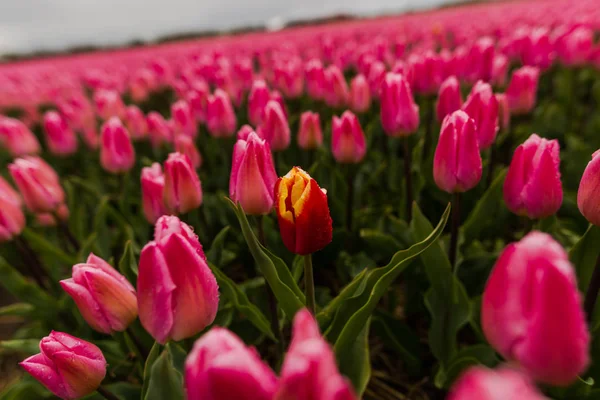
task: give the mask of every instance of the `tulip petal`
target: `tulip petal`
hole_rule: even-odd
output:
[[[50,391],[57,396],[63,399],[68,399],[69,397],[64,384],[62,378],[58,373],[52,363],[48,362],[48,359],[42,354],[37,354],[30,357],[19,364],[22,368],[34,378],[44,385]]]
[[[103,360],[95,360],[76,355],[71,352],[64,351],[54,354],[53,358],[56,368],[64,383],[66,392],[74,399],[83,397],[94,392],[98,387],[106,375],[106,362]]]
[[[106,334],[111,334],[112,330],[110,324],[100,307],[87,288],[78,284],[72,279],[60,280],[60,284],[67,294],[72,297],[84,319],[93,329]]]

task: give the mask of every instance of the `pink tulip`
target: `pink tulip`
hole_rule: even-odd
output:
[[[89,122],[86,126],[84,126],[80,132],[80,135],[87,147],[92,150],[97,150],[99,146],[100,142],[98,131],[96,125],[96,120]]]
[[[310,97],[314,100],[321,100],[324,95],[326,82],[325,81],[325,71],[321,60],[317,59],[312,59],[306,63],[305,72],[305,79],[307,92]]]
[[[195,170],[200,167],[202,163],[202,159],[200,153],[193,140],[191,136],[190,136],[180,134],[175,136],[175,151],[183,154],[187,156],[190,160]]]
[[[414,101],[410,87],[402,75],[392,73],[388,73],[381,87],[381,93],[380,97],[381,105],[380,113],[382,124],[386,134],[393,137],[410,135],[416,132],[419,124],[419,107]]]
[[[319,113],[308,111],[301,113],[299,130],[297,138],[299,147],[306,150],[313,150],[321,146],[323,142],[323,137]]]
[[[491,83],[496,86],[504,86],[506,83],[509,66],[509,58],[502,54],[496,54],[493,63],[491,79]]]
[[[288,98],[296,98],[302,94],[304,81],[302,72],[302,63],[299,58],[291,58],[286,61],[282,62],[275,66],[274,71],[274,78],[275,86]]]
[[[15,157],[38,154],[40,151],[40,146],[37,139],[27,126],[17,119],[9,118],[0,118],[0,147],[6,148],[11,155]]]
[[[294,318],[292,340],[281,370],[281,377],[274,400],[354,400],[358,398],[354,393],[350,383],[339,373],[334,355],[329,345],[320,334],[315,320],[308,310],[304,309],[298,312]]]
[[[165,181],[161,165],[158,163],[153,163],[151,167],[144,167],[141,172],[142,203],[145,217],[149,223],[153,224],[163,215],[167,214],[167,210],[163,200],[163,193]]]
[[[218,306],[218,288],[216,280],[209,267],[197,237],[191,228],[173,216],[163,216],[156,222],[155,240],[150,242],[143,248],[140,256],[137,295],[140,320],[145,329],[162,345],[171,339],[177,341],[194,336],[214,321]]]
[[[506,400],[510,399],[529,400],[544,400],[546,399],[525,374],[515,369],[504,367],[494,370],[479,366],[475,366],[468,369],[458,380],[454,385],[451,390],[448,400]]]
[[[437,92],[439,87],[443,80],[443,73],[444,67],[440,56],[430,51],[423,54],[413,54],[408,58],[409,67],[412,71],[412,87],[416,93],[425,94],[433,94]]]
[[[131,105],[126,108],[125,115],[125,123],[128,130],[133,140],[138,140],[144,138],[148,133],[148,124],[145,117],[143,113],[136,105]]]
[[[157,112],[151,111],[147,116],[147,121],[149,137],[153,147],[159,147],[166,143],[170,143],[173,139],[172,138],[173,136],[170,128],[166,120]]]
[[[28,156],[17,159],[8,167],[11,175],[19,190],[28,209],[34,213],[54,212],[65,202],[65,194],[60,184],[59,178],[55,171],[45,162],[41,158],[32,156]]]
[[[287,119],[279,103],[271,99],[267,104],[264,110],[263,123],[258,129],[258,134],[267,141],[273,151],[280,151],[284,150],[289,146],[291,139],[291,134]]]
[[[552,42],[547,28],[542,27],[534,29],[524,37],[521,50],[521,58],[524,65],[533,66],[545,70],[553,63],[555,55],[554,46]]]
[[[491,273],[483,293],[481,315],[482,327],[486,337],[492,346],[507,359],[517,361],[527,373],[535,379],[545,383],[562,386],[570,384],[583,372],[589,363],[589,353],[590,337],[581,305],[581,297],[577,287],[575,272],[566,253],[559,243],[545,233],[531,232],[520,241],[507,246],[500,256]]]
[[[25,226],[25,217],[21,209],[22,201],[17,192],[0,176],[0,242],[10,241],[21,233]]]
[[[58,113],[54,111],[49,111],[44,114],[43,123],[47,145],[51,153],[58,155],[64,156],[72,154],[77,151],[77,138],[73,130],[69,128],[63,117]]]
[[[509,210],[518,215],[526,216],[532,219],[544,218],[555,214],[559,209],[562,203],[563,195],[559,166],[560,165],[559,144],[557,140],[549,140],[541,138],[536,134],[534,134],[515,150],[504,184],[504,200]]]
[[[191,109],[188,103],[184,100],[179,100],[171,106],[171,115],[174,122],[175,129],[174,134],[176,137],[179,134],[185,135],[193,138],[197,136],[197,129],[196,122]]]
[[[286,104],[284,99],[280,92],[274,89],[271,93],[271,100],[277,102],[280,106],[285,117],[288,118],[288,114]]]
[[[510,119],[511,115],[507,97],[504,93],[494,95],[496,96],[496,100],[498,104],[498,117],[499,129],[502,131],[507,131],[510,125]]]
[[[478,141],[480,150],[487,150],[494,142],[498,129],[498,103],[490,84],[478,81],[473,87],[469,95],[462,108],[475,122],[477,130]]]
[[[209,88],[207,84],[203,81],[195,81],[192,86],[192,87],[186,94],[185,99],[190,106],[192,112],[197,123],[198,122],[205,122],[206,118],[206,114],[208,105],[208,99],[210,95]]]
[[[273,209],[274,195],[274,187],[277,177],[273,163],[271,152],[266,141],[260,138],[256,133],[251,132],[245,140],[241,139],[236,143],[233,152],[232,168],[229,185],[230,198],[235,202],[240,204],[247,215],[266,215]]]
[[[469,77],[472,82],[480,80],[487,82],[491,81],[493,74],[493,66],[495,57],[494,40],[489,37],[484,37],[479,39],[478,39],[471,49],[468,56],[468,63]]]
[[[94,93],[93,99],[97,113],[102,119],[106,120],[115,116],[120,118],[124,117],[125,110],[125,106],[118,92],[113,90],[99,90]]]
[[[561,38],[556,45],[556,50],[559,58],[566,66],[579,66],[585,64],[588,60],[592,50],[594,41],[594,32],[592,29],[581,26],[576,28]]]
[[[112,117],[102,125],[101,132],[100,163],[105,170],[111,173],[117,174],[129,171],[133,166],[135,162],[135,151],[133,147],[129,133],[117,117]]]
[[[479,149],[475,123],[464,111],[458,110],[446,117],[442,124],[438,143],[434,157],[433,173],[436,184],[439,188],[449,193],[464,192],[470,190],[479,183],[482,173],[482,162]]]
[[[264,110],[266,105],[271,99],[271,94],[267,85],[263,80],[257,80],[253,82],[252,87],[248,96],[248,119],[252,125],[259,126],[262,122]]]
[[[339,163],[348,163],[352,164],[359,163],[364,157],[366,153],[366,139],[357,117],[350,111],[345,111],[340,118],[333,116],[332,125],[332,150],[335,160]]]
[[[229,137],[234,134],[237,122],[236,117],[230,98],[227,93],[220,89],[217,89],[208,101],[207,112],[207,125],[210,134],[215,137]]]
[[[239,130],[237,134],[237,140],[242,140],[246,141],[250,134],[255,132],[255,131],[250,125],[246,124],[239,129]]]
[[[352,79],[350,87],[349,101],[351,109],[356,112],[360,113],[368,111],[371,105],[371,92],[365,77],[361,74],[358,74]]]
[[[66,400],[73,400],[82,398],[94,392],[100,385],[106,374],[106,361],[100,349],[93,344],[61,332],[52,331],[50,335],[40,340],[40,353],[30,357],[20,363],[21,367],[59,398]]]
[[[172,213],[183,214],[201,206],[203,198],[201,184],[198,176],[191,163],[191,160],[186,155],[179,153],[170,153],[164,165],[164,176],[165,180],[163,200],[167,209]]]
[[[369,72],[367,78],[370,92],[374,97],[378,97],[380,93],[382,83],[387,73],[387,69],[384,63],[380,61],[375,61],[370,65]],[[350,92],[350,96],[353,95]],[[350,97],[350,101],[352,98]]]
[[[436,105],[436,115],[439,122],[443,121],[446,116],[462,108],[462,97],[460,89],[460,84],[458,80],[455,76],[450,76],[441,84],[438,95],[438,99]]]
[[[580,182],[577,198],[578,207],[583,216],[591,223],[600,227],[600,202],[598,202],[598,190],[600,187],[600,151],[596,151],[592,156],[592,160],[588,164],[584,172]]]
[[[535,67],[524,66],[514,71],[508,86],[505,92],[510,108],[511,114],[517,115],[528,114],[535,108],[539,74],[539,69]]]
[[[235,399],[258,400],[272,400],[277,387],[277,378],[273,371],[260,358],[255,349],[249,348],[236,336],[225,328],[215,327],[196,341],[192,350],[185,362],[185,383],[186,399],[191,400],[212,400]]]
[[[86,263],[73,266],[72,278],[60,281],[62,288],[72,297],[85,320],[92,328],[102,333],[109,334],[123,331],[137,318],[137,302],[135,290],[125,277],[120,274],[104,260],[90,253]]]
[[[349,103],[349,89],[342,72],[336,65],[331,65],[324,71],[325,84],[324,97],[325,101],[330,107],[339,108],[343,107]]]
[[[138,103],[146,100],[151,91],[156,87],[156,78],[152,71],[146,68],[142,68],[135,72],[130,81],[129,86],[129,91],[131,95],[132,100]]]

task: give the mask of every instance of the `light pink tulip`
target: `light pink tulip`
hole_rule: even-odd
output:
[[[58,113],[54,111],[49,111],[44,114],[43,123],[46,141],[46,143],[51,153],[62,156],[71,155],[77,151],[77,138],[74,132],[68,125],[64,118]]]
[[[498,103],[490,84],[478,81],[473,87],[462,108],[475,122],[477,130],[478,141],[480,150],[486,150],[494,143],[498,129]]]
[[[184,154],[189,158],[192,163],[192,166],[196,169],[201,166],[202,162],[201,154],[196,146],[192,137],[186,135],[180,134],[175,136],[175,151]]]
[[[125,115],[125,123],[128,130],[133,140],[138,140],[146,137],[148,133],[148,124],[145,117],[143,113],[136,105],[131,105],[126,108]]]
[[[147,116],[147,122],[149,135],[152,146],[156,148],[173,141],[173,135],[169,126],[167,122],[162,115],[157,112],[151,111]]]
[[[325,101],[330,107],[339,108],[346,106],[349,101],[349,88],[341,70],[336,65],[331,65],[324,71],[324,80],[325,84],[324,97]]]
[[[229,95],[224,91],[220,89],[217,89],[212,96],[209,97],[207,109],[207,125],[210,134],[215,137],[231,137],[235,132],[237,121],[235,113]]]
[[[59,178],[55,171],[45,162],[41,158],[32,156],[27,156],[15,160],[8,168],[13,179],[17,186],[26,205],[29,210],[34,213],[54,212],[65,202],[65,194],[60,184]]]
[[[298,144],[299,147],[306,150],[313,150],[321,146],[323,142],[323,137],[319,113],[308,111],[301,113],[299,130],[297,138]]]
[[[184,100],[180,100],[171,105],[171,115],[174,122],[174,136],[181,135],[185,135],[194,138],[197,136],[197,129],[196,122],[189,104]]]
[[[163,198],[165,206],[172,213],[183,214],[199,207],[202,203],[203,198],[201,184],[198,175],[193,167],[190,159],[186,155],[179,153],[170,153],[164,165],[164,174],[165,182]]]
[[[600,227],[600,202],[598,201],[600,194],[600,151],[596,151],[592,156],[592,160],[588,164],[584,172],[580,182],[577,198],[578,207],[583,216],[591,223]]]
[[[257,80],[253,82],[252,87],[248,96],[248,119],[252,125],[259,126],[262,122],[264,110],[266,105],[271,99],[271,94],[267,85],[264,80]]]
[[[358,118],[350,111],[345,111],[340,118],[333,116],[332,123],[332,150],[335,160],[339,163],[348,163],[352,164],[359,163],[363,159],[366,154],[366,139]]]
[[[350,102],[350,108],[354,111],[358,113],[366,112],[370,108],[371,104],[371,92],[365,77],[361,74],[357,74],[352,80],[350,86],[350,92],[349,96]]]
[[[161,165],[158,163],[153,163],[151,167],[144,167],[141,172],[141,180],[142,202],[145,217],[149,223],[153,224],[162,216],[168,213],[163,198],[163,194],[165,181]]]
[[[504,367],[494,370],[479,366],[475,366],[468,369],[458,380],[451,389],[448,400],[506,400],[510,399],[529,400],[543,400],[547,399],[543,395],[523,372],[508,367]]]
[[[505,92],[510,108],[511,114],[517,115],[530,114],[536,104],[538,82],[539,76],[539,69],[536,67],[525,66],[514,71],[508,86]]]
[[[258,134],[267,141],[273,151],[281,151],[286,149],[290,145],[291,135],[287,118],[278,102],[271,100],[267,104],[264,110],[263,123],[257,130]]]
[[[27,126],[17,119],[9,118],[0,118],[0,146],[6,148],[11,155],[15,157],[38,154],[40,151],[40,146],[37,139]]]
[[[393,137],[410,135],[416,132],[419,124],[419,107],[414,101],[410,87],[402,75],[392,73],[388,73],[381,87],[381,96],[380,94],[381,108],[380,113],[382,124],[386,134]]]
[[[462,108],[462,97],[460,89],[460,84],[458,80],[455,76],[450,76],[441,84],[436,105],[436,115],[439,122],[443,121],[446,116]]]
[[[128,132],[117,117],[112,117],[103,124],[101,131],[100,162],[103,168],[107,171],[114,174],[123,173],[129,171],[133,166],[135,162],[135,152]]]

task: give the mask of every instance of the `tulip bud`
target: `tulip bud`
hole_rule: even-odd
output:
[[[191,163],[191,160],[186,155],[179,153],[170,153],[164,165],[165,182],[163,199],[166,207],[172,213],[183,214],[201,206],[203,197],[202,192],[201,183],[198,176]]]
[[[496,86],[503,86],[506,84],[507,74],[508,74],[509,62],[508,57],[502,54],[496,54],[494,60],[492,72],[491,83]]]
[[[74,132],[70,129],[62,116],[54,111],[49,111],[44,114],[43,123],[47,145],[51,153],[64,156],[72,154],[77,151],[77,138]]]
[[[30,357],[20,363],[21,367],[59,398],[66,400],[75,400],[86,396],[94,392],[100,385],[106,374],[106,361],[100,349],[91,343],[61,332],[52,331],[50,335],[40,340],[40,353]]]
[[[535,67],[524,66],[514,71],[508,86],[505,92],[510,108],[511,114],[518,115],[527,114],[531,112],[535,106],[539,75],[539,69]]]
[[[427,94],[435,94],[443,80],[442,74],[444,68],[441,57],[431,51],[428,51],[423,54],[413,54],[408,58],[409,66],[412,71],[412,87],[416,93]]]
[[[188,103],[184,100],[179,100],[171,106],[171,111],[172,119],[174,122],[175,128],[174,133],[176,137],[179,134],[188,136],[193,138],[197,136],[197,126],[190,107]]]
[[[371,92],[365,77],[361,74],[358,74],[352,79],[350,87],[350,106],[352,110],[359,113],[366,112],[370,108],[371,104]]]
[[[321,100],[324,94],[326,82],[325,81],[325,71],[322,64],[321,60],[317,59],[312,59],[307,62],[305,69],[305,79],[307,90],[308,95],[314,100]]]
[[[250,134],[255,132],[253,128],[249,125],[245,124],[239,130],[237,134],[237,140],[247,140]]]
[[[350,111],[345,111],[340,118],[333,116],[332,125],[332,150],[335,160],[339,163],[346,163],[355,164],[361,162],[366,153],[366,139],[359,121],[357,117]]]
[[[208,85],[204,81],[200,80],[201,81],[196,81],[192,84],[193,88],[187,92],[185,99],[190,106],[195,119],[198,122],[204,122],[206,119],[206,115],[208,100],[210,94]]]
[[[481,37],[472,47],[468,57],[469,62],[468,65],[470,72],[469,76],[472,81],[482,80],[486,82],[490,81],[492,77],[495,50],[494,45],[495,44],[494,40],[489,37]]]
[[[158,218],[168,213],[163,200],[164,183],[165,181],[161,165],[158,163],[153,163],[151,167],[144,167],[141,172],[142,203],[145,217],[149,223],[154,224]]]
[[[498,113],[499,129],[502,131],[507,131],[510,125],[510,110],[507,97],[504,93],[500,93],[495,95],[498,103]]]
[[[21,209],[22,201],[17,192],[0,176],[0,242],[10,241],[16,236],[20,235],[25,226],[25,217]]]
[[[185,383],[186,399],[191,400],[211,400],[234,399],[261,400],[272,400],[277,388],[277,378],[273,371],[260,358],[255,349],[249,348],[236,336],[225,328],[215,327],[196,341],[193,348],[185,362]]]
[[[164,144],[172,142],[172,133],[170,128],[166,120],[157,112],[151,111],[153,112],[148,113],[147,118],[148,130],[151,142],[153,147],[159,147]]]
[[[443,121],[446,116],[449,115],[455,111],[461,109],[462,105],[462,98],[460,88],[460,84],[456,76],[450,76],[441,84],[436,105],[436,113],[438,121]]]
[[[298,167],[294,167],[287,175],[279,178],[275,186],[275,205],[279,223],[280,233],[284,243],[288,250],[296,254],[304,255],[313,253],[320,250],[329,244],[332,239],[332,224],[325,190],[321,189],[316,181],[304,171]]]
[[[381,106],[380,112],[382,124],[386,134],[393,137],[402,136],[407,136],[416,132],[419,124],[419,107],[414,101],[410,87],[402,75],[392,73],[388,73],[381,87],[381,92],[380,96]]]
[[[560,163],[559,144],[557,140],[548,140],[533,134],[524,143],[517,147],[508,170],[503,190],[505,202],[509,210],[518,215],[527,216],[532,219],[548,217],[556,213],[562,204],[563,194],[559,167]]]
[[[539,391],[526,375],[518,370],[507,367],[501,367],[495,371],[484,367],[476,366],[468,369],[459,379],[454,385],[447,400],[506,400],[510,399],[529,400],[545,400],[546,398]]]
[[[370,65],[369,72],[367,78],[369,86],[370,93],[372,93],[374,97],[378,97],[380,92],[382,82],[385,78],[387,71],[386,67],[384,63],[379,61],[375,61]]]
[[[19,120],[11,118],[0,118],[0,147],[6,148],[11,155],[15,157],[38,154],[40,151],[40,146],[38,141],[34,134]]]
[[[266,105],[271,99],[271,94],[264,80],[255,80],[248,96],[248,119],[252,125],[259,126],[262,122],[264,110]]]
[[[234,148],[232,166],[229,185],[230,198],[235,202],[240,204],[245,213],[251,215],[264,215],[270,213],[273,207],[274,199],[274,188],[277,177],[273,163],[271,152],[267,143],[252,131],[245,140],[239,139]]]
[[[175,151],[186,155],[190,160],[195,170],[200,167],[202,163],[201,155],[193,140],[191,136],[190,136],[180,134],[175,136]]]
[[[584,172],[580,182],[577,199],[578,207],[583,216],[591,223],[600,227],[600,202],[598,202],[598,193],[597,191],[600,186],[600,151],[596,151],[592,156],[592,160],[588,164]]]
[[[525,371],[536,380],[553,385],[567,385],[576,379],[588,366],[590,337],[583,312],[574,269],[561,245],[545,233],[531,232],[520,241],[507,246],[500,256],[491,273],[485,288],[482,300],[481,318],[483,331],[490,344],[505,358],[519,362]]]
[[[309,400],[313,399],[334,400],[354,400],[359,398],[354,394],[351,383],[339,373],[332,349],[319,333],[319,329],[313,317],[307,309],[303,309],[294,316],[292,339],[288,352],[283,363],[279,385],[274,400]]]
[[[100,163],[105,170],[111,173],[117,174],[129,171],[133,166],[135,162],[135,152],[128,132],[117,117],[112,117],[102,125],[101,132]]]
[[[323,142],[323,136],[320,123],[320,117],[318,113],[309,111],[302,112],[300,119],[300,125],[297,139],[299,147],[306,150],[312,150],[321,146]]]
[[[72,297],[86,322],[94,329],[102,333],[111,334],[116,331],[121,333],[137,318],[137,302],[135,290],[126,278],[120,274],[104,260],[90,253],[86,263],[73,266],[72,278],[60,281],[62,288]]]
[[[287,98],[296,98],[302,94],[303,86],[302,64],[298,57],[292,57],[283,62],[279,63],[273,69],[275,86],[281,90]]]
[[[209,267],[197,237],[189,226],[172,216],[163,216],[156,222],[155,240],[147,244],[142,250],[139,263],[138,290],[138,302],[140,321],[144,327],[159,343],[163,344],[170,340],[178,341],[195,335],[214,321],[218,306],[218,286],[216,280]]]
[[[559,58],[566,66],[579,66],[585,64],[588,60],[594,45],[594,31],[587,27],[581,26],[576,28],[569,33],[563,36],[557,43],[556,48]]]
[[[237,122],[236,117],[230,98],[227,93],[220,89],[217,89],[208,101],[207,112],[207,125],[210,134],[215,137],[229,137],[234,134]]]
[[[59,181],[59,177],[53,169],[39,157],[27,156],[16,160],[8,166],[10,173],[19,190],[28,209],[34,213],[55,212],[59,206],[63,204],[65,200],[65,195]]]
[[[148,133],[148,124],[144,115],[142,111],[135,105],[131,105],[126,108],[125,114],[125,123],[128,130],[133,140],[143,139]]]
[[[486,150],[494,143],[498,129],[498,103],[496,98],[490,85],[479,80],[473,87],[466,101],[462,108],[474,121],[477,128],[477,133],[480,150]]]
[[[325,83],[325,88],[324,95],[325,101],[330,107],[339,108],[343,107],[349,103],[349,91],[348,86],[341,70],[336,65],[331,65],[324,71]]]
[[[271,99],[267,104],[264,110],[263,123],[258,129],[258,134],[268,142],[273,151],[280,151],[284,150],[289,146],[291,139],[290,130],[287,119],[279,103]]]
[[[121,118],[124,116],[125,110],[125,106],[118,92],[113,90],[99,90],[94,93],[93,99],[97,114],[104,120],[110,119],[110,118],[115,116]]]
[[[482,173],[482,162],[479,149],[475,123],[464,111],[459,110],[447,116],[442,123],[438,144],[434,156],[433,175],[437,186],[448,193],[465,192],[476,186],[480,181]]]

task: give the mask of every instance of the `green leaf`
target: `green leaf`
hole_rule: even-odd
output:
[[[389,259],[397,250],[402,248],[402,245],[392,236],[375,229],[361,229],[360,233],[360,237],[365,243],[370,255],[376,254],[380,254],[382,259]]]
[[[592,275],[595,268],[597,259],[600,254],[600,246],[597,245],[600,243],[600,227],[590,224],[586,232],[576,244],[572,248],[569,253],[569,258],[575,267],[579,289],[584,293],[586,292]]]
[[[141,386],[126,382],[118,382],[112,384],[106,385],[102,385],[102,387],[111,393],[115,395],[118,399],[123,400],[140,400]],[[96,392],[89,396],[84,397],[85,400],[105,400],[105,397]]]
[[[230,226],[226,226],[220,231],[214,239],[211,246],[210,250],[206,254],[208,260],[217,266],[221,266],[222,256],[225,245],[225,240],[230,229]]]
[[[171,356],[173,363],[174,367],[183,375],[184,371],[184,366],[187,355],[186,351],[178,344],[173,342],[169,342],[166,347]]]
[[[58,260],[62,263],[70,266],[75,264],[77,261],[73,256],[68,255],[61,250],[54,244],[48,241],[47,239],[28,228],[25,228],[22,233],[23,238],[30,244],[33,249],[38,251],[42,254],[46,255],[54,259]]]
[[[456,336],[461,328],[469,322],[471,313],[470,302],[464,287],[453,273],[450,263],[440,243],[436,242],[420,255],[425,271],[432,285],[425,295],[425,304],[430,312],[432,320],[429,332],[429,345],[433,354],[445,368],[455,354],[457,346]],[[415,241],[421,240],[430,235],[434,228],[421,212],[418,206],[414,203],[411,227]]]
[[[317,314],[316,318],[319,324],[322,329],[328,325],[334,317],[336,312],[344,302],[344,301],[363,290],[366,284],[366,278],[369,274],[370,270],[364,269],[361,273],[356,276],[348,285],[343,288],[341,292],[320,311]]]
[[[119,271],[133,284],[137,281],[138,271],[138,265],[132,248],[132,244],[131,240],[126,242],[122,257],[119,262],[118,267]]]
[[[409,373],[416,376],[419,372],[422,366],[422,360],[421,347],[418,336],[408,325],[401,321],[395,319],[390,315],[379,312],[372,320],[372,330],[386,345],[390,349],[398,354],[404,362]]]
[[[478,237],[482,230],[489,224],[493,224],[495,220],[494,216],[496,216],[503,200],[502,194],[502,190],[507,170],[506,168],[500,171],[490,186],[475,206],[461,227],[461,231],[464,238],[465,242],[469,243]]]
[[[241,207],[237,206],[229,199],[227,199],[235,213],[241,226],[242,232],[249,247],[251,253],[257,265],[267,281],[285,314],[291,321],[297,311],[305,307],[305,297],[295,281],[289,269],[285,263],[258,242]]]
[[[477,365],[484,365],[488,367],[494,367],[499,361],[494,350],[489,346],[484,344],[480,344],[464,348],[459,352],[458,352],[446,369],[442,368],[439,369],[435,377],[434,384],[439,388],[449,388],[456,379],[469,367]]]
[[[181,373],[174,367],[172,357],[169,351],[165,350],[157,359],[152,366],[148,386],[148,390],[145,395],[145,400],[165,400],[163,399],[175,400],[184,399],[183,390],[183,378]]]
[[[208,263],[217,280],[220,289],[224,296],[231,301],[235,309],[247,318],[253,325],[272,339],[276,340],[274,335],[270,327],[269,321],[256,305],[252,304],[245,293],[239,289],[238,285],[219,269],[210,263]]]
[[[151,375],[151,371],[152,367],[156,361],[160,353],[161,345],[156,341],[151,349],[144,366],[143,377],[143,385],[140,399],[145,399],[149,388],[150,379]]]
[[[31,315],[31,314],[35,312],[35,308],[33,305],[26,303],[14,303],[0,308],[0,317],[5,316],[14,316],[27,317]]]
[[[14,384],[8,387],[0,393],[0,400],[10,400],[37,399],[56,398],[36,380],[29,376],[26,376]]]
[[[0,341],[0,350],[8,351],[17,352],[25,354],[29,356],[40,352],[39,347],[40,339],[21,339],[19,340],[10,340]]]
[[[370,379],[371,373],[370,351],[369,344],[369,334],[371,318],[368,318],[365,324],[352,342],[349,349],[336,355],[341,373],[349,378],[360,398],[364,392]]]
[[[378,302],[398,276],[416,257],[434,243],[440,236],[446,224],[450,210],[450,206],[448,206],[435,230],[423,241],[414,245],[408,249],[397,252],[387,266],[369,270],[366,277],[361,279],[358,284],[354,283],[356,279],[350,284],[358,288],[353,296],[346,299],[339,309],[334,318],[332,325],[328,330],[327,334],[330,340],[334,341],[334,348],[337,358],[342,357],[351,352],[373,312]],[[355,388],[360,389],[360,381],[354,381]],[[342,364],[342,368],[347,367]]]

